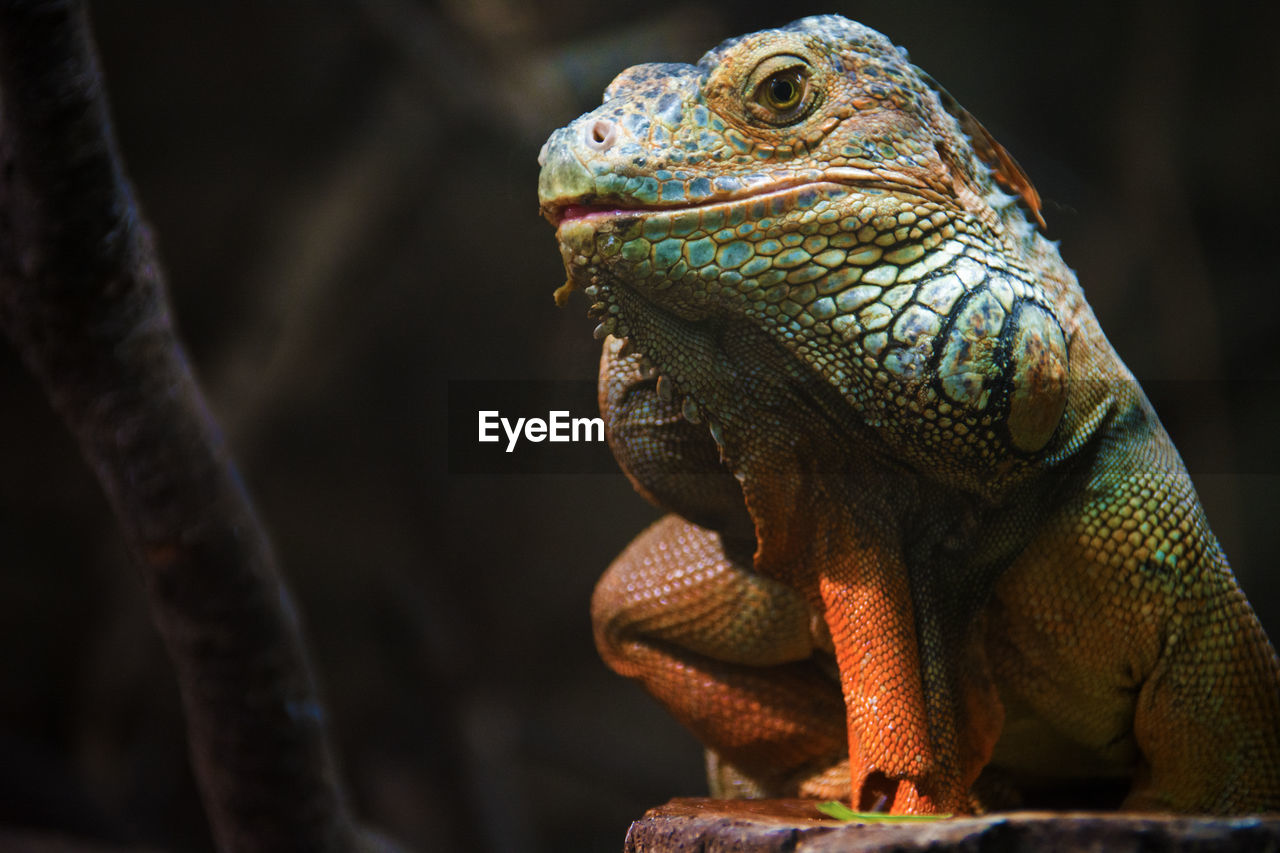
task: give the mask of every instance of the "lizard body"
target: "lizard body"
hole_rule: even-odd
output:
[[[638,680],[707,745],[713,789],[727,795],[848,796],[856,807],[904,813],[966,812],[1017,803],[1038,790],[1123,784],[1125,808],[1226,813],[1280,810],[1280,665],[1213,537],[1183,464],[1135,380],[1107,342],[1073,274],[1017,202],[1039,219],[1039,200],[1022,170],[971,115],[879,33],[832,15],[726,41],[695,65],[641,65],[623,72],[608,88],[602,106],[552,134],[541,156],[540,204],[556,228],[569,279],[556,298],[586,289],[604,346],[599,394],[613,452],[641,494],[671,513],[636,539],[605,573],[592,603],[598,648],[613,669]]]

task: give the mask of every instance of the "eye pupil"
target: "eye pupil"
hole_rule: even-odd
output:
[[[790,110],[798,104],[803,96],[802,83],[797,73],[793,71],[787,71],[774,75],[766,81],[763,91],[763,100],[767,106],[776,111],[783,111]]]
[[[778,126],[793,124],[801,120],[813,105],[818,94],[811,86],[806,64],[797,57],[784,55],[769,60],[754,74],[747,105],[757,119],[767,124]]]

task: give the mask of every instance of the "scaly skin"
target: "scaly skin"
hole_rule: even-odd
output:
[[[880,34],[838,17],[820,17],[725,42],[694,65],[644,65],[625,71],[609,86],[602,106],[553,134],[543,152],[539,199],[556,228],[570,280],[557,297],[585,288],[605,339],[600,397],[615,455],[642,494],[673,513],[642,534],[607,571],[592,603],[598,646],[612,668],[641,682],[708,746],[713,788],[723,794],[848,796],[856,806],[905,813],[963,812],[1033,801],[1045,790],[1125,788],[1125,808],[1226,813],[1280,810],[1280,665],[1209,528],[1183,465],[1138,385],[1107,342],[1073,274],[997,183],[1016,192],[1038,220],[1038,198],[1020,169],[974,119]]]

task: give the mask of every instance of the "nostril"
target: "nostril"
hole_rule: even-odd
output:
[[[598,119],[586,128],[584,135],[586,145],[596,151],[606,151],[613,145],[617,138],[618,134],[617,126],[611,121],[604,119]]]

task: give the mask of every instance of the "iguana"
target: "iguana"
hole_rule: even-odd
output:
[[[611,668],[640,682],[707,745],[714,792],[729,795],[850,797],[854,807],[898,813],[963,813],[1034,801],[1038,791],[1115,789],[1124,809],[1227,813],[1280,810],[1280,664],[1210,529],[1183,464],[1138,384],[1107,341],[1072,272],[1027,217],[1040,220],[1038,195],[1017,163],[968,112],[881,34],[837,16],[821,16],[723,42],[694,65],[646,64],[623,71],[606,90],[603,105],[552,134],[541,154],[540,211],[554,224],[569,278],[556,300],[583,289],[604,340],[599,397],[614,455],[642,495],[671,513],[641,534],[609,568],[592,601],[597,645]]]

